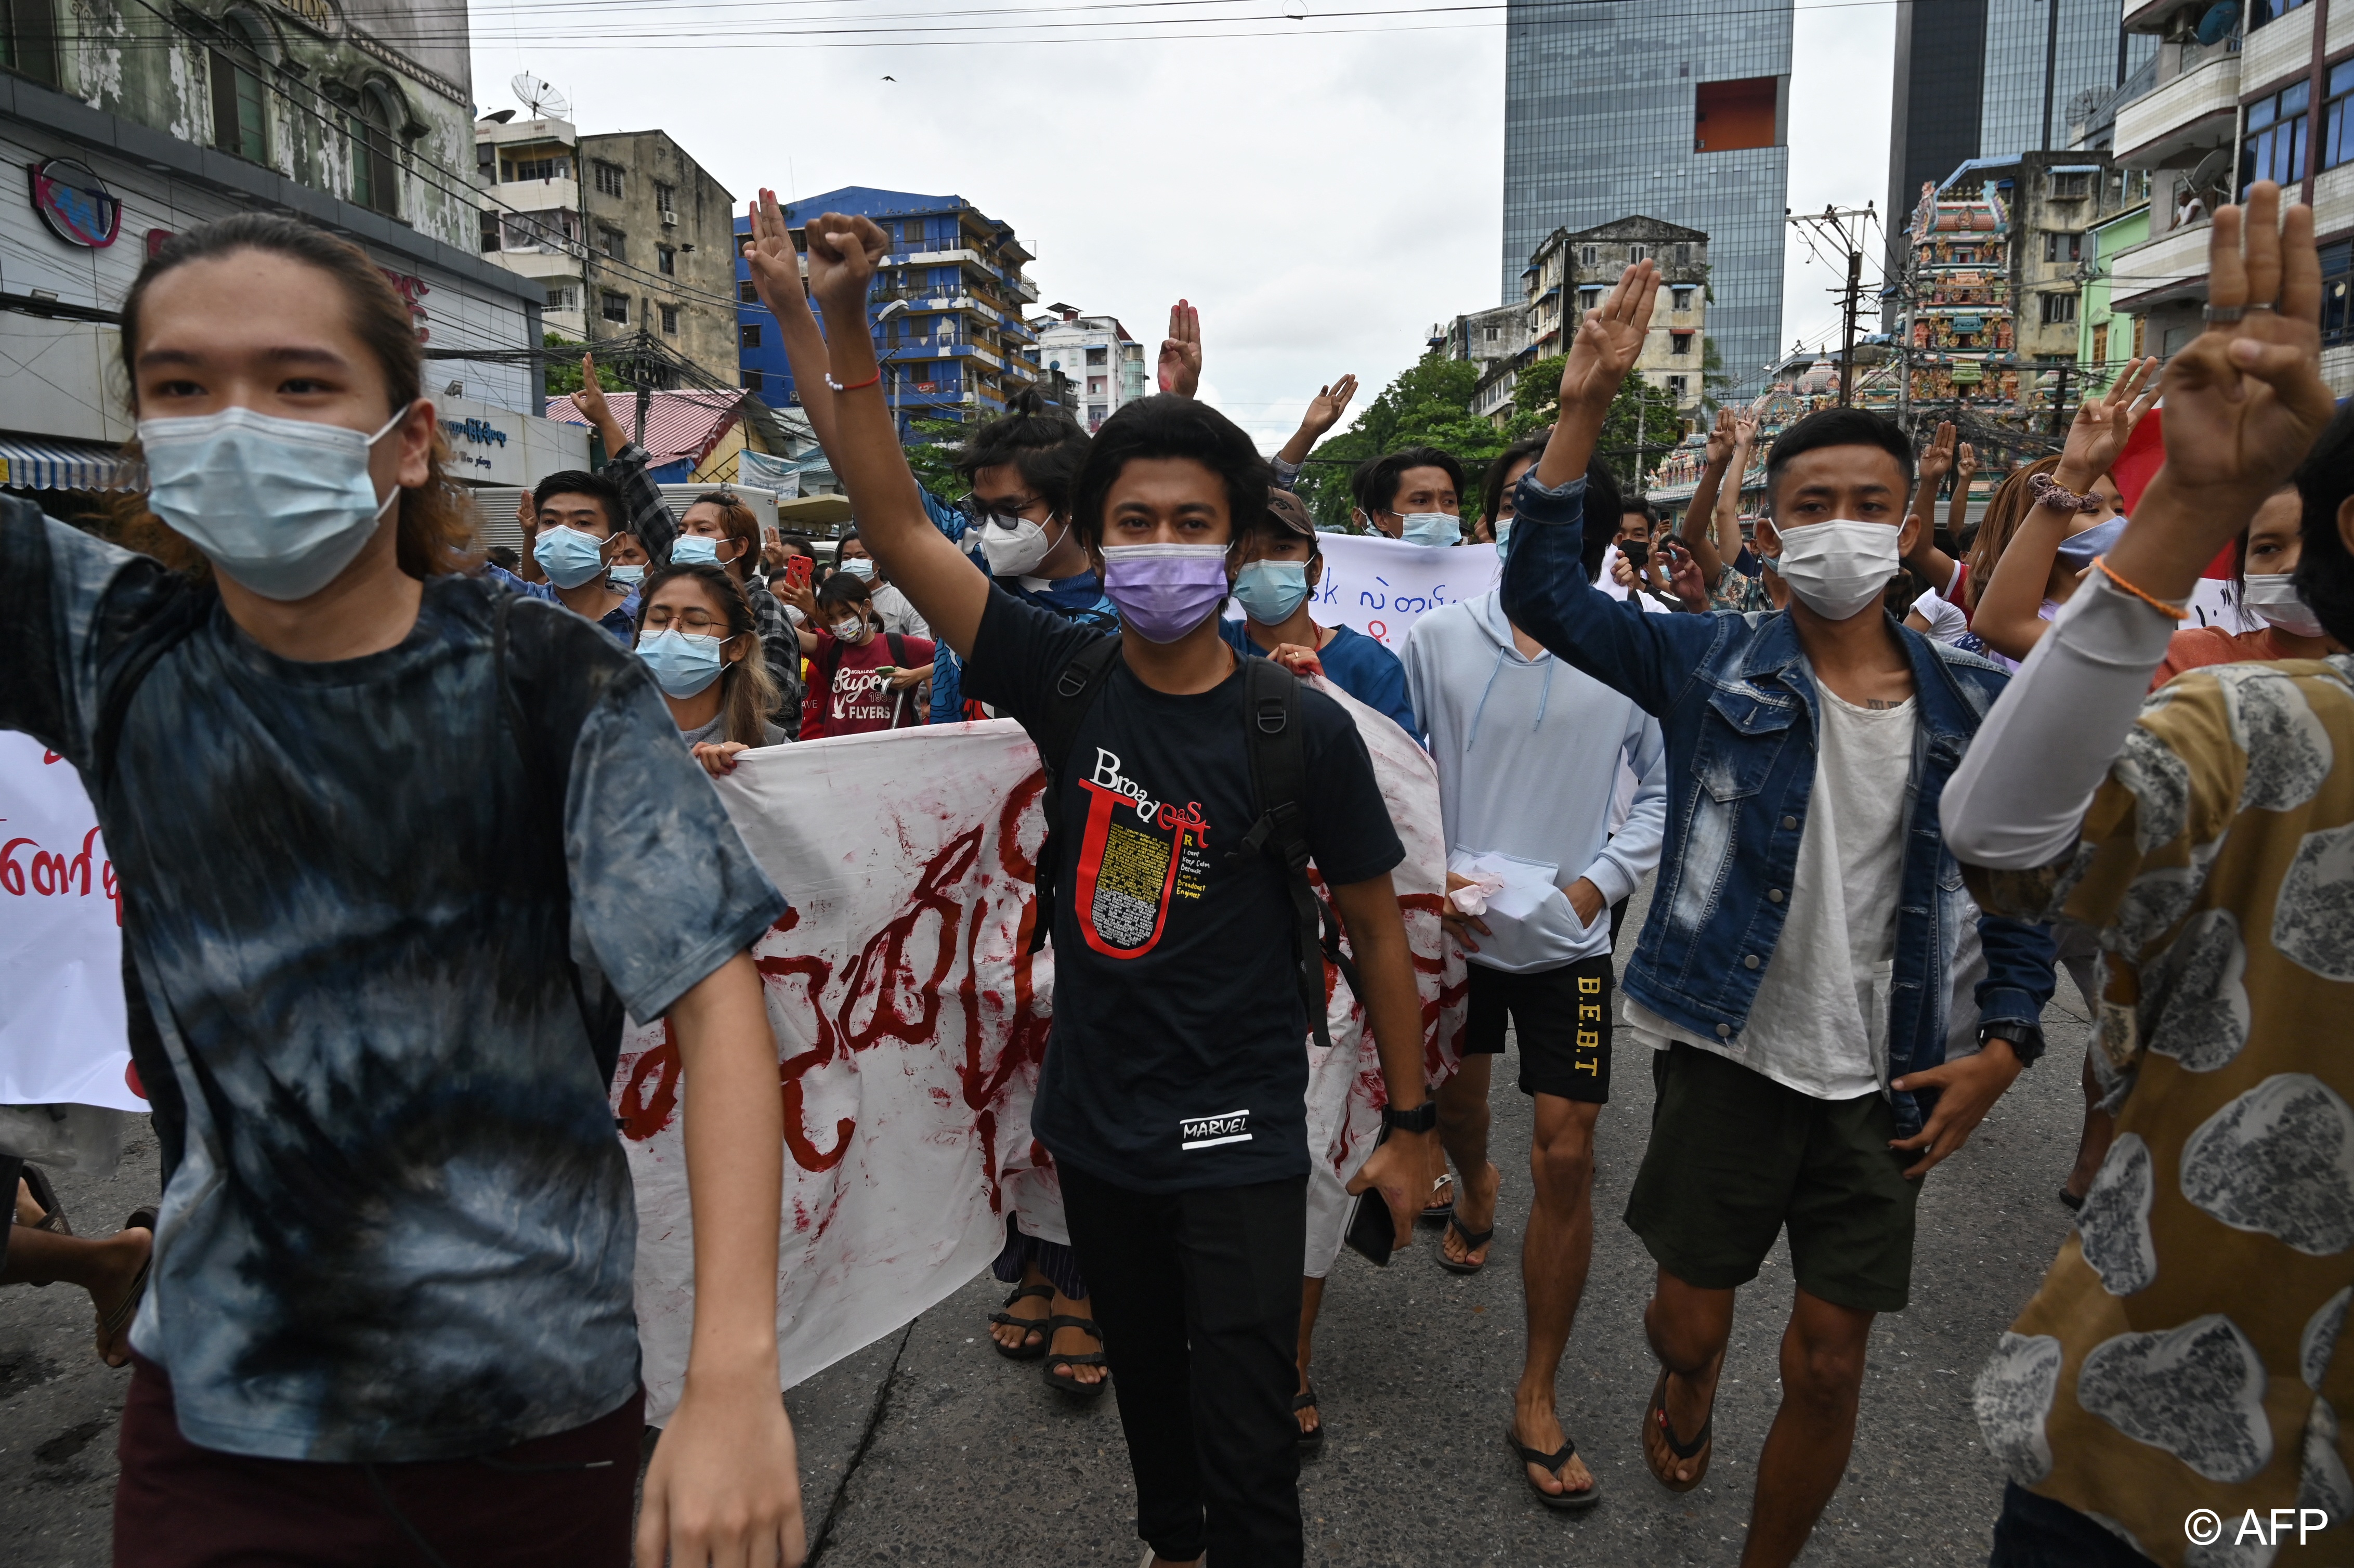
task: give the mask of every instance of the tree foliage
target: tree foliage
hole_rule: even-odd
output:
[[[968,433],[958,420],[937,418],[913,418],[908,422],[910,438],[902,446],[909,466],[919,483],[944,500],[957,500],[970,488],[953,465],[954,451]]]
[[[551,359],[546,362],[546,392],[550,397],[565,396],[580,390],[583,386],[582,370],[577,359]],[[599,387],[610,394],[619,393],[628,388],[610,366],[598,366],[597,374]],[[579,350],[587,346],[579,341],[568,339],[555,332],[546,332],[542,345],[548,349]]]
[[[1624,483],[1639,480],[1681,440],[1686,428],[1673,395],[1638,375],[1630,375],[1612,401],[1596,450]],[[1511,440],[1551,425],[1554,419],[1564,356],[1551,356],[1522,368],[1515,387],[1512,411],[1506,433]]]

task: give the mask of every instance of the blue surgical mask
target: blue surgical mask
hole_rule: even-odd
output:
[[[1307,562],[1257,560],[1243,566],[1235,578],[1232,592],[1249,617],[1262,625],[1272,626],[1287,620],[1308,597]]]
[[[688,633],[673,627],[640,638],[636,651],[649,667],[662,690],[669,696],[684,700],[704,692],[721,675],[724,665],[722,649],[726,639],[716,635]]]
[[[642,584],[646,569],[644,566],[637,564],[615,565],[609,568],[609,577],[613,583],[633,588]]]
[[[871,580],[874,574],[874,565],[871,559],[864,557],[851,557],[843,559],[839,563],[839,569],[859,578]]]
[[[1509,542],[1514,521],[1513,516],[1506,515],[1496,518],[1493,522],[1494,541],[1500,559],[1508,555]]]
[[[534,545],[534,555],[546,575],[558,588],[570,589],[587,584],[606,570],[603,554],[604,541],[579,529],[560,525],[541,529]]]
[[[321,422],[284,418],[234,406],[209,415],[142,420],[137,428],[149,477],[149,504],[157,515],[196,547],[226,576],[262,597],[284,602],[307,598],[330,583],[365,548],[401,491],[378,499],[368,466],[373,445],[406,417],[406,406],[373,435]]]
[[[1429,546],[1444,547],[1457,545],[1461,535],[1460,521],[1457,514],[1438,513],[1404,514],[1401,538],[1407,543]]]
[[[700,535],[681,535],[674,540],[671,552],[671,560],[673,565],[692,564],[722,565],[717,550],[718,540]]]
[[[2119,515],[2108,519],[2065,539],[2059,545],[2056,554],[2059,561],[2073,569],[2081,570],[2089,567],[2094,560],[2109,552],[2126,528],[2128,518]]]

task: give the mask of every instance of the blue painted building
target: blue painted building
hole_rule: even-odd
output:
[[[784,211],[797,248],[806,251],[802,227],[811,218],[831,211],[869,217],[889,235],[891,245],[869,291],[867,329],[874,336],[888,400],[898,414],[903,436],[917,418],[983,419],[1001,412],[1009,395],[1039,380],[1036,336],[1021,313],[1038,295],[1022,271],[1032,257],[1016,239],[1011,226],[985,215],[960,197],[848,186],[790,204]],[[759,302],[751,285],[749,263],[737,256],[739,350],[742,384],[774,408],[801,403],[774,318]],[[737,232],[748,233],[749,217],[737,217]]]

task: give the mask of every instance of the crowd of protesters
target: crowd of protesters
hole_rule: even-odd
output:
[[[1351,476],[1356,525],[1419,546],[1493,546],[1498,586],[1422,616],[1398,648],[1313,616],[1326,541],[1291,486],[1356,385],[1324,387],[1273,460],[1201,399],[1199,318],[1176,308],[1150,396],[1093,433],[1026,393],[955,449],[958,503],[914,481],[868,337],[818,324],[861,318],[886,237],[867,218],[825,215],[797,237],[764,192],[744,250],[856,524],[832,542],[773,532],[726,487],[673,512],[587,372],[578,403],[610,458],[539,480],[521,506],[522,550],[482,553],[450,485],[407,312],[357,249],[289,220],[234,217],[162,242],[124,302],[121,349],[149,487],[104,537],[0,500],[0,715],[81,770],[120,870],[132,1048],[164,1153],[164,1195],[108,1237],[74,1237],[43,1172],[5,1159],[0,1280],[86,1288],[106,1363],[131,1366],[114,1529],[118,1563],[798,1563],[807,1548],[774,1340],[780,1135],[773,1042],[748,946],[787,910],[709,785],[748,750],[994,715],[1029,730],[1047,768],[1039,917],[1058,963],[1033,1129],[1057,1168],[1068,1241],[1009,1222],[987,1344],[1071,1400],[1117,1404],[1149,1565],[1299,1563],[1298,1465],[1327,1435],[1310,1357],[1325,1278],[1299,1266],[1312,1193],[1300,1097],[1322,966],[1293,897],[1308,863],[1346,937],[1385,1101],[1384,1139],[1348,1185],[1457,1275],[1485,1268],[1500,1222],[1488,1095],[1508,1045],[1533,1108],[1522,1372],[1504,1431],[1519,1486],[1564,1514],[1603,1500],[1555,1397],[1594,1251],[1594,1132],[1617,1066],[1648,1067],[1655,1109],[1623,1217],[1658,1267],[1643,1323],[1657,1366],[1625,1392],[1650,1476],[1679,1493],[1703,1482],[1736,1294],[1786,1235],[1796,1281],[1741,1563],[1794,1562],[1848,1467],[1875,1315],[1907,1308],[1922,1184],[2044,1050],[2042,1011],[2063,968],[2092,1013],[2083,1133],[2061,1192],[2077,1230],[1978,1377],[1976,1414],[2009,1480],[1993,1523],[1995,1564],[2187,1563],[2185,1509],[2354,1516],[2335,1351],[2354,1285],[2354,1074],[2331,1044],[2354,988],[2354,428],[2322,384],[2313,214],[2264,184],[2214,216],[2206,331],[2083,403],[2059,454],[2006,475],[1971,527],[1972,448],[1855,408],[1813,413],[1765,446],[1762,514],[1739,515],[1758,428],[1722,415],[1685,517],[1670,526],[1596,455],[1606,416],[1648,334],[1659,273],[1639,261],[1582,318],[1564,363],[1555,421],[1472,473],[1435,447],[1381,453]],[[696,1308],[684,1394],[642,1478],[628,1179],[605,1097],[624,1014],[666,1020],[684,1059]],[[1434,1087],[1394,871],[1405,859],[1360,725],[1394,725],[1433,761],[1448,858],[1447,933],[1469,963],[1460,1067]],[[1107,765],[1140,798],[1187,802],[1199,835],[1271,853],[1199,856],[1145,919],[1077,891],[1114,833],[1081,783]],[[2257,630],[2181,630],[2192,588],[2221,553]],[[2164,465],[2130,503],[2112,470],[2162,390]],[[1300,798],[1271,808],[1249,716],[1292,748]],[[1624,910],[1647,877],[1650,910],[1620,959]],[[1214,1102],[1244,1134],[1184,1141]]]

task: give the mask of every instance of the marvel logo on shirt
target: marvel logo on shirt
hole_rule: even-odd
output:
[[[1175,694],[1153,691],[1115,660],[1075,738],[1059,787],[1055,1015],[1032,1121],[1038,1137],[1055,1158],[1137,1192],[1238,1185],[1301,1175],[1309,1169],[1304,1112],[1309,1022],[1299,998],[1293,910],[1281,871],[1268,855],[1236,853],[1255,818],[1240,669],[1207,693]],[[1310,794],[1302,802],[1315,869],[1329,885],[1345,885],[1386,874],[1405,857],[1363,742],[1347,713],[1322,694],[1304,690],[1299,708]],[[965,691],[1029,726],[1046,712],[1064,666],[1101,635],[993,589],[964,673]]]

